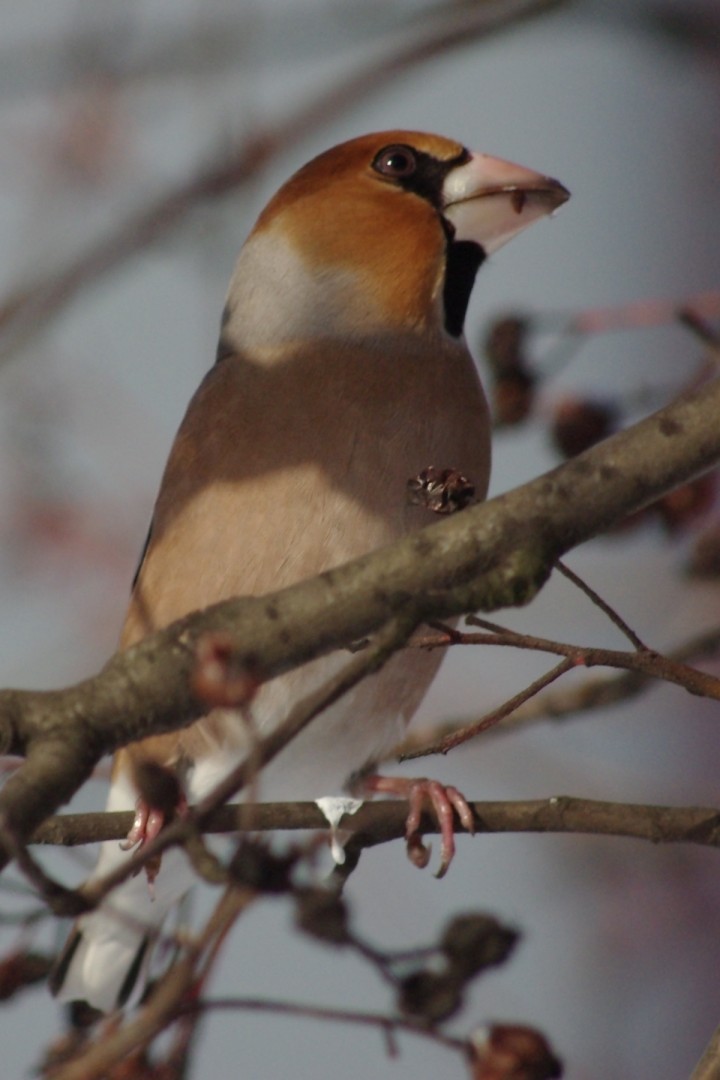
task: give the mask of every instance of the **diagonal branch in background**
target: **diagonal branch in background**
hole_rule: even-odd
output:
[[[487,733],[493,736],[503,736],[522,728],[546,721],[566,722],[592,710],[613,706],[631,700],[662,677],[660,668],[653,670],[649,664],[646,669],[627,670],[621,674],[589,678],[578,685],[540,693],[515,707],[512,713],[503,717],[502,723],[489,729]],[[385,760],[405,760],[423,754],[428,746],[437,744],[477,721],[455,719],[411,732],[408,736]],[[704,658],[716,658],[720,653],[720,628],[716,627],[700,633],[677,647],[657,655],[661,662],[666,660],[677,666],[695,665]],[[456,630],[452,636],[438,634],[414,642],[415,646],[442,647],[461,641],[462,633],[458,639]]]
[[[484,632],[477,634],[455,631],[452,643],[470,646],[499,646],[551,653],[565,658],[562,662],[505,703],[466,726],[456,726],[429,741],[419,741],[418,736],[413,737],[412,743],[397,749],[398,759],[404,761],[435,754],[444,754],[492,728],[508,717],[556,679],[579,666],[588,668],[602,666],[617,668],[644,675],[648,679],[663,680],[682,687],[690,693],[720,701],[720,678],[678,662],[646,647],[631,652],[569,644],[511,631],[470,615],[468,623],[486,627]]]
[[[607,616],[609,620],[613,623],[638,651],[647,650],[647,647],[637,634],[611,605],[606,602],[596,591],[573,570],[559,559],[555,567],[563,576],[573,584],[600,610]]]
[[[651,675],[638,671],[631,671],[619,675],[588,679],[578,686],[540,695],[534,702],[528,702],[494,732],[500,735],[541,720],[565,721],[572,715],[619,704],[632,699],[644,690],[654,680]],[[694,663],[704,658],[716,658],[720,653],[720,627],[699,633],[679,647],[663,653],[667,658],[679,664]]]
[[[720,460],[720,378],[716,380],[524,486],[437,523],[397,543],[271,596],[239,598],[192,614],[111,659],[101,674],[67,690],[44,692],[8,690],[0,694],[0,749],[27,756],[26,764],[9,778],[0,796],[0,809],[6,824],[21,841],[73,794],[89,775],[99,757],[127,742],[191,724],[207,709],[189,690],[199,640],[208,632],[226,632],[236,645],[238,660],[267,679],[336,648],[347,647],[377,630],[393,617],[413,623],[528,602],[547,579],[558,557]]]
[[[377,92],[413,68],[453,48],[461,47],[497,32],[517,22],[543,14],[568,0],[488,0],[463,11],[443,10],[437,17],[423,20],[416,32],[405,26],[381,56],[288,114],[284,119],[245,138],[239,146],[199,168],[195,176],[165,193],[65,266],[19,288],[0,301],[0,359],[26,342],[37,330],[46,330],[50,321],[85,287],[93,284],[112,269],[173,231],[201,201],[227,195],[254,177],[274,158],[338,115],[341,110],[355,108],[361,99]]]
[[[632,675],[643,677],[646,683],[655,680],[673,683],[694,694],[720,701],[720,678],[692,667],[674,657],[664,655],[646,645],[618,613],[586,582],[559,559],[555,568],[590,599],[624,635],[634,647],[632,652],[566,643],[515,631],[474,615],[467,616],[467,625],[481,627],[482,633],[463,632],[440,623],[431,624],[439,631],[435,638],[430,635],[413,640],[414,647],[441,647],[449,645],[482,646],[500,646],[549,653],[566,658],[561,663],[498,707],[468,724],[439,725],[434,732],[414,732],[387,758],[394,757],[401,762],[435,754],[444,754],[495,727],[502,721],[515,718],[523,706],[532,705],[539,692],[572,669],[581,666],[588,668],[602,666],[625,670]]]
[[[694,679],[698,661],[720,657],[720,625],[694,635],[677,647],[656,654],[658,664],[637,665],[619,675],[604,675],[586,679],[579,685],[539,693],[514,707],[512,712],[502,717],[502,724],[490,727],[486,733],[495,737],[550,720],[565,723],[595,710],[629,701],[664,677],[663,664],[667,661],[664,672],[681,677],[668,679],[688,689],[688,681]],[[463,729],[470,727],[479,721],[459,718],[413,730],[383,760],[406,760],[426,753],[426,747],[437,745]],[[413,648],[440,648],[463,643],[463,633],[437,623],[437,633],[413,639]],[[512,645],[509,639],[492,642],[486,638],[482,644]],[[703,679],[718,680],[706,673],[699,672]],[[686,679],[681,673],[682,669],[689,675]],[[487,620],[472,620],[479,623]]]

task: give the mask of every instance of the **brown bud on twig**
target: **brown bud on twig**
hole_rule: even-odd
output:
[[[535,402],[536,378],[528,372],[518,371],[511,374],[505,375],[495,381],[492,388],[492,411],[495,427],[508,427],[520,424],[530,416]]]
[[[405,1014],[431,1024],[443,1021],[452,1016],[462,1006],[462,983],[449,973],[437,973],[433,971],[421,970],[406,977],[400,982],[399,1008]]]
[[[479,913],[469,913],[454,917],[446,927],[440,941],[440,946],[448,961],[450,968],[457,977],[463,980],[471,979],[485,969],[503,963],[509,956],[518,940],[518,932],[504,926],[493,917]]]
[[[471,1080],[552,1080],[562,1076],[562,1064],[552,1051],[545,1037],[538,1031],[525,1026],[497,1024],[478,1032],[472,1037],[470,1054]]]
[[[616,422],[616,410],[609,404],[584,400],[567,399],[557,404],[551,428],[551,434],[554,445],[565,458],[572,458],[608,436],[612,433]]]
[[[715,579],[720,577],[720,522],[715,521],[696,538],[689,560],[687,569],[691,576],[708,579]]]
[[[708,473],[669,492],[652,507],[659,516],[662,523],[670,533],[675,533],[690,525],[705,514],[714,503],[716,491],[716,473]]]
[[[328,944],[339,945],[351,944],[352,938],[348,929],[348,915],[345,903],[334,891],[321,888],[306,888],[296,892],[295,922],[299,929]]]
[[[469,505],[474,499],[475,487],[463,474],[453,469],[439,469],[433,466],[429,466],[407,482],[407,500],[413,505],[420,505],[437,514],[447,515],[462,509]]]
[[[528,370],[525,347],[530,328],[530,321],[527,317],[518,315],[506,315],[493,321],[483,342],[483,348],[491,374],[494,380]]]
[[[245,665],[238,663],[232,637],[221,632],[205,634],[198,643],[196,651],[197,663],[191,677],[191,692],[209,706],[216,707],[235,708],[249,704],[255,695],[261,682],[257,672],[253,672]]]
[[[274,855],[263,841],[245,836],[240,842],[230,862],[228,869],[229,875],[235,883],[257,892],[274,895],[288,893],[291,889],[291,874],[298,857],[296,853],[290,853],[286,855]]]
[[[530,327],[529,319],[518,316],[506,316],[494,321],[483,343],[483,347],[491,377],[491,393],[493,417],[496,426],[513,426],[525,420],[531,413],[535,398],[536,377],[530,369],[525,349]]]

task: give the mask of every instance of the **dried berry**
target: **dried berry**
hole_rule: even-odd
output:
[[[540,1032],[526,1026],[497,1024],[476,1034],[471,1041],[471,1080],[553,1080],[562,1076],[562,1064],[554,1054],[546,1039]]]
[[[702,532],[696,539],[689,559],[688,570],[691,576],[695,576],[700,578],[713,579],[720,577],[720,522],[715,522]]]
[[[235,883],[261,893],[271,894],[282,894],[291,890],[291,874],[296,862],[296,855],[274,855],[263,842],[245,836],[238,845],[228,868],[229,875]]]
[[[404,1013],[432,1024],[446,1020],[462,1006],[462,984],[451,973],[438,973],[426,970],[422,970],[409,975],[400,984],[399,1008]]]
[[[452,971],[463,980],[470,979],[486,968],[503,963],[512,951],[518,939],[518,932],[504,926],[491,916],[473,913],[455,916],[449,923],[443,933],[440,944]]]
[[[348,915],[346,906],[341,897],[331,890],[319,888],[309,888],[298,891],[296,895],[295,921],[299,928],[314,937],[327,943],[338,945],[348,944],[352,941],[348,928]]]
[[[495,380],[522,372],[529,375],[525,351],[525,347],[530,329],[530,320],[524,316],[508,315],[497,319],[491,323],[490,328],[482,344],[492,377]]]
[[[530,373],[519,371],[498,378],[492,387],[491,396],[493,419],[496,427],[508,427],[520,424],[530,416],[535,402],[535,392],[536,380]]]
[[[609,404],[576,399],[566,399],[557,405],[551,428],[551,435],[555,446],[565,458],[572,458],[608,436],[613,431],[616,420],[616,410]]]
[[[663,524],[669,532],[674,533],[690,525],[705,514],[714,503],[716,491],[716,473],[707,473],[669,492],[654,504],[652,508],[657,512]]]

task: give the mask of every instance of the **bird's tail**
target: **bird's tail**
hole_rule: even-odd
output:
[[[124,881],[111,891],[97,909],[81,916],[76,922],[50,976],[49,983],[52,993],[64,1002],[80,1000],[103,1012],[109,1012],[140,996],[145,985],[152,952],[167,914],[192,886],[194,879],[193,871],[184,853],[179,848],[172,848],[163,853],[161,863],[151,890],[145,871]],[[135,805],[137,792],[128,773],[123,770],[116,773],[108,792],[107,811],[127,810]],[[100,857],[91,879],[100,879],[128,860],[131,852],[122,849],[117,841],[107,841],[101,845]]]
[[[113,890],[97,909],[82,916],[77,920],[50,977],[50,989],[60,1001],[83,1000],[98,1010],[109,1012],[140,996],[145,984],[153,948],[167,914],[193,884],[193,872],[184,854],[176,848],[163,853],[161,868],[151,894],[145,873],[129,879]],[[116,842],[105,842],[94,877],[103,876],[130,856],[121,850]]]
[[[195,883],[196,876],[184,852],[177,847],[165,851],[151,892],[144,871],[113,889],[98,908],[77,920],[50,977],[50,987],[54,995],[63,1002],[80,1000],[105,1013],[139,999],[144,988],[153,950],[166,916]],[[194,802],[202,799],[236,765],[237,757],[223,749],[207,754],[189,770],[186,780],[188,798]],[[123,769],[116,771],[108,794],[107,811],[126,810],[135,805],[137,793],[129,773]],[[102,843],[100,857],[92,877],[99,880],[129,858],[130,853],[121,849],[117,841]]]

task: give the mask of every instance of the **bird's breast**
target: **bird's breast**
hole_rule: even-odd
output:
[[[485,400],[469,353],[454,346],[443,355],[441,344],[419,353],[401,338],[360,350],[328,341],[309,349],[291,348],[270,366],[230,357],[214,367],[192,401],[171,452],[154,515],[151,539],[135,592],[135,613],[146,612],[145,626],[133,619],[133,639],[202,606],[233,596],[273,591],[370,551],[432,520],[433,514],[408,505],[407,482],[428,466],[458,469],[472,480],[480,497],[485,494],[489,464],[488,427]]]

